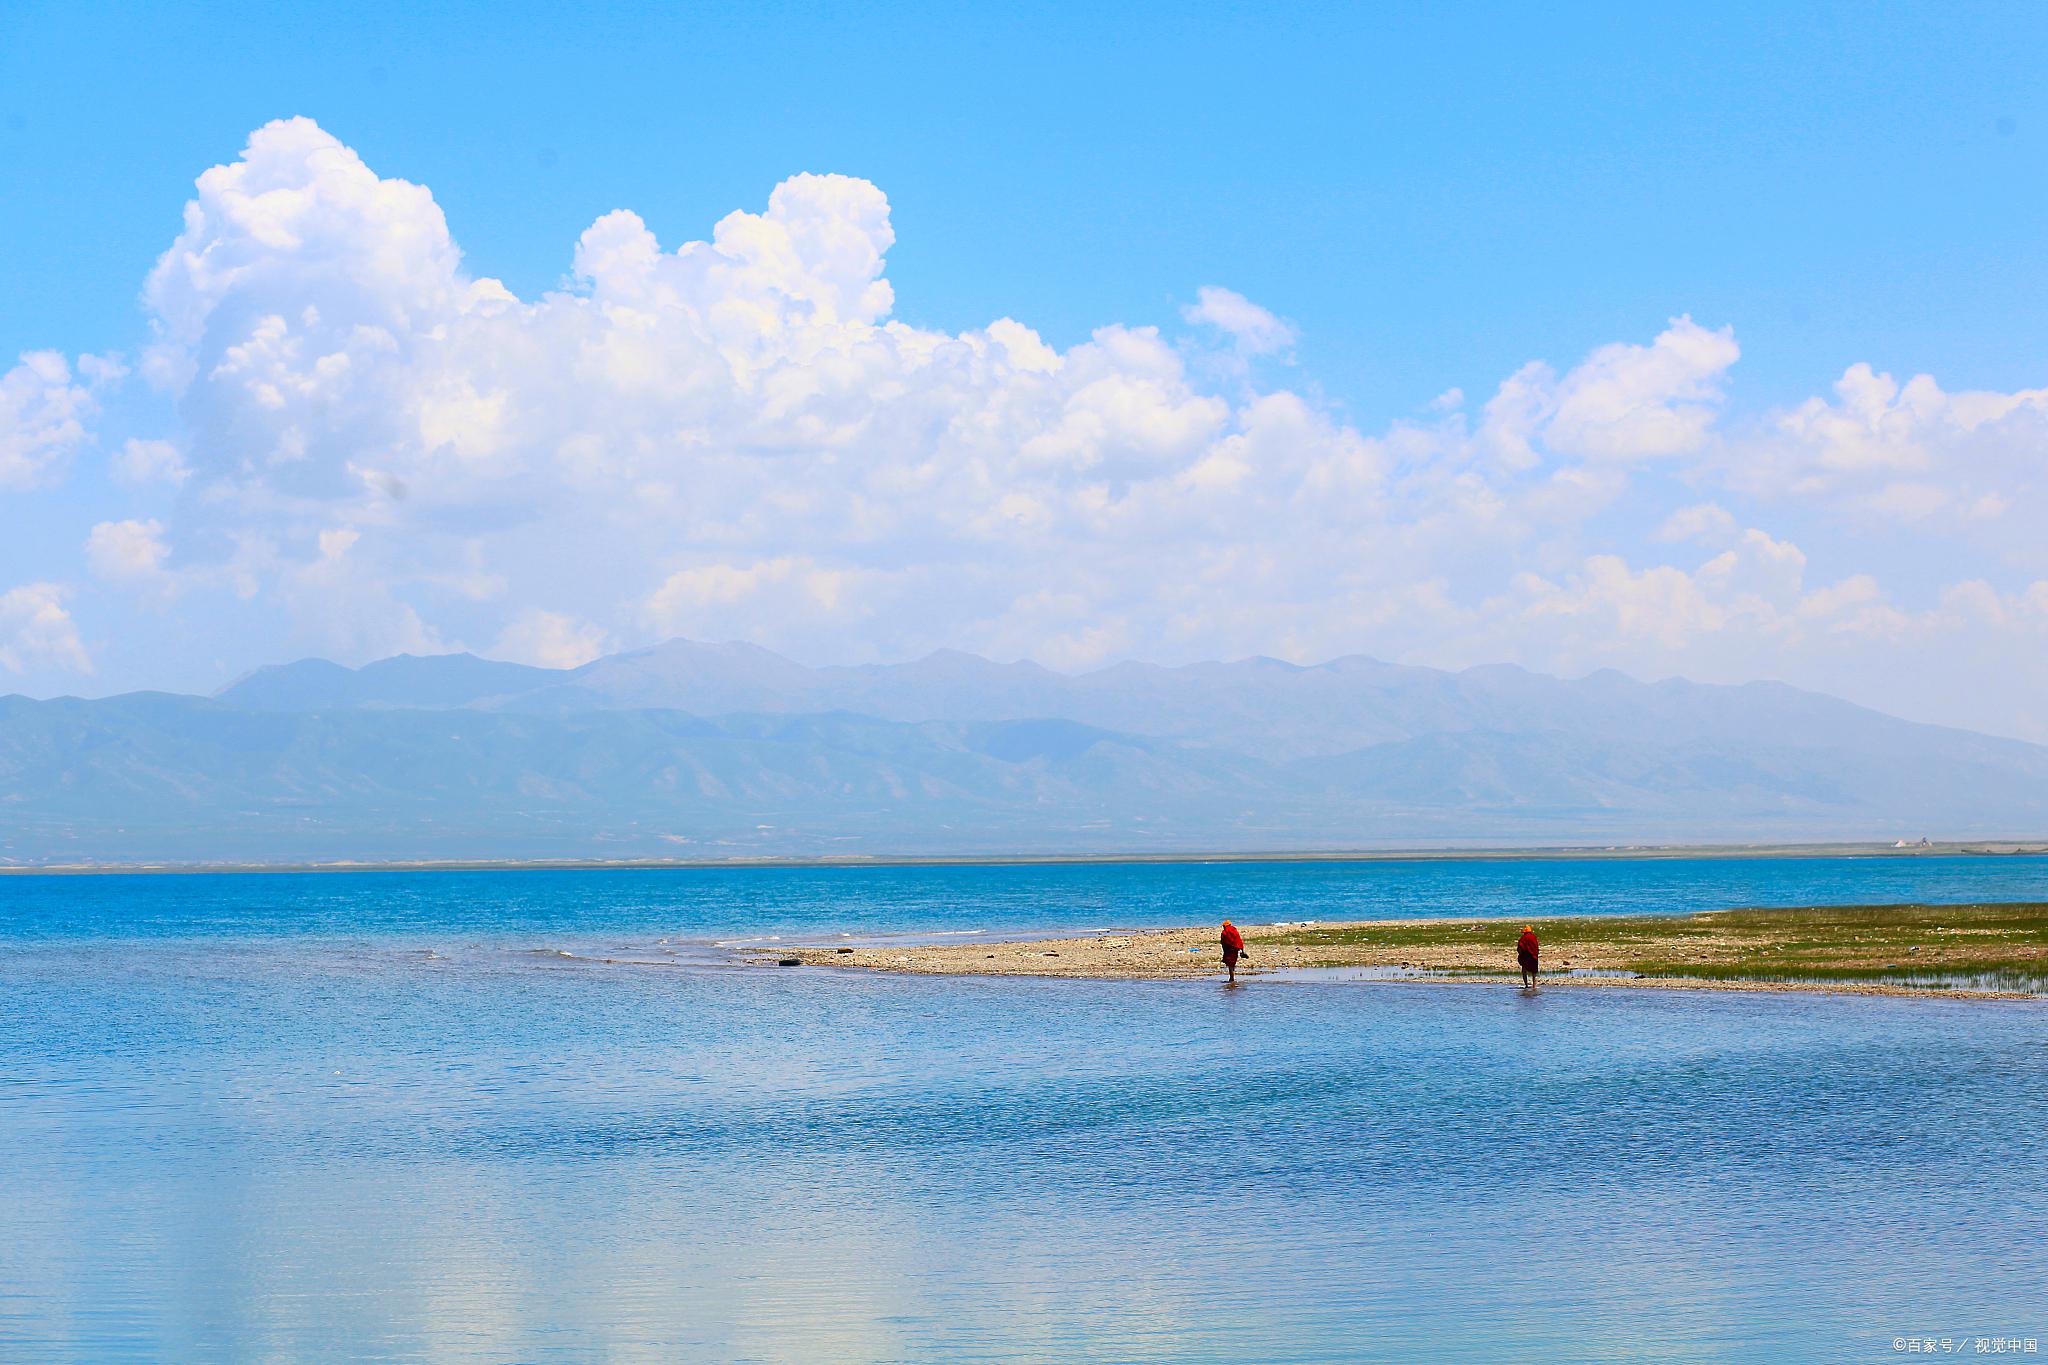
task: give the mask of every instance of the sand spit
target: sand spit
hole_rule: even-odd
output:
[[[1845,907],[1728,911],[1677,917],[1581,917],[1534,920],[1544,943],[1545,988],[1667,988],[2016,999],[2037,998],[2036,990],[1999,988],[2048,981],[2048,906]],[[1028,976],[1127,980],[1222,979],[1216,926],[1000,942],[970,941],[917,945],[814,945],[782,947],[768,961],[794,957],[804,964],[918,975]],[[1380,970],[1388,983],[1518,984],[1512,948],[1521,919],[1440,919],[1258,925],[1241,922],[1251,964],[1239,966],[1241,981],[1336,968]]]

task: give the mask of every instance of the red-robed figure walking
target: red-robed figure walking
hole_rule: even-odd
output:
[[[1517,943],[1516,954],[1525,987],[1533,987],[1539,968],[1539,945],[1537,936],[1532,926],[1525,926]]]
[[[1229,974],[1229,981],[1234,984],[1236,967],[1241,955],[1249,962],[1242,934],[1232,922],[1225,920],[1222,925],[1220,941],[1224,963]]]

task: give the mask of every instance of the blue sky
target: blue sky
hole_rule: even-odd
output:
[[[1538,668],[1783,677],[1910,713],[2048,737],[2021,683],[1993,711],[1961,683],[1919,680],[1921,660],[1966,649],[1989,670],[2041,654],[2029,593],[2048,576],[2021,533],[2042,452],[2032,391],[2048,381],[2048,85],[2037,77],[2048,12],[2018,5],[1648,7],[970,7],[136,6],[14,4],[0,17],[1,369],[25,352],[65,359],[17,381],[13,421],[46,433],[0,505],[0,594],[35,587],[0,613],[0,684],[36,693],[205,686],[277,656],[459,646],[561,660],[675,633],[743,635],[809,658],[893,657],[946,643],[1075,667],[1126,657],[1366,652],[1449,666],[1509,657]],[[310,398],[281,430],[330,481],[251,475],[286,462],[218,382],[143,364],[165,312],[143,294],[203,170],[235,163],[258,128],[299,115],[379,177],[427,187],[467,280],[495,278],[523,305],[596,288],[573,272],[577,239],[609,210],[630,209],[669,253],[804,171],[858,178],[887,196],[886,314],[924,335],[963,338],[1011,317],[1064,358],[1105,328],[1154,328],[1185,372],[1161,380],[1156,355],[1109,354],[1118,387],[1162,402],[1139,458],[1073,444],[1106,420],[1074,395],[991,387],[929,399],[1037,412],[1002,440],[1057,452],[1004,472],[891,407],[766,435],[732,416],[616,404],[433,499],[349,502],[340,471],[369,468],[361,442],[403,445],[413,479],[450,467],[446,411],[431,419],[444,455]],[[1553,368],[1534,423],[1571,406],[1572,375],[1605,347],[1621,345],[1636,436],[1566,423],[1504,457],[1481,411],[1529,361]],[[442,351],[381,379],[385,404],[426,412],[425,390],[537,403],[542,377],[506,368],[576,330],[564,316],[466,352],[457,382]],[[209,295],[182,349],[211,366],[264,308],[300,329],[310,299],[347,312],[331,262],[299,258],[255,293]],[[1243,525],[1197,506],[1188,482],[1273,394],[1298,398],[1312,422],[1258,468],[1263,498],[1236,498]],[[550,482],[584,446],[639,452],[573,506]],[[1848,422],[1890,453],[1849,450],[1838,383],[1858,364],[1896,381]],[[1351,458],[1354,526],[1290,524]],[[1256,343],[1200,300],[1218,288],[1285,325]],[[127,441],[162,442],[180,478],[120,475]],[[1740,360],[1677,339],[1651,354],[1677,317],[1705,336],[1730,328]],[[660,383],[673,396],[702,378],[669,346]],[[82,380],[86,355],[120,355],[123,377]],[[782,452],[739,469],[689,462],[745,450]],[[622,530],[620,506],[688,505]],[[77,435],[49,436],[51,401],[76,414]],[[1900,394],[1924,373],[1945,397],[1933,406]],[[931,502],[882,527],[889,498]]]
[[[258,124],[307,113],[383,171],[432,186],[475,268],[528,295],[559,281],[573,236],[605,209],[630,205],[666,237],[692,236],[796,169],[844,171],[885,187],[903,240],[889,263],[906,320],[958,331],[1031,302],[1034,326],[1061,346],[1103,323],[1169,314],[1198,282],[1219,279],[1301,325],[1301,364],[1362,420],[1408,412],[1450,383],[1485,384],[1534,353],[1567,357],[1680,312],[1743,327],[1745,396],[1775,402],[1823,387],[1850,353],[1892,371],[1940,370],[1975,387],[2019,387],[2048,355],[2048,276],[2040,225],[2048,215],[2048,83],[2039,78],[2048,14],[2034,6],[1402,7],[1155,6],[938,7],[438,5],[16,6],[0,67],[10,208],[0,225],[9,270],[0,345],[93,349],[139,332],[138,267],[158,254],[199,169],[227,158]]]

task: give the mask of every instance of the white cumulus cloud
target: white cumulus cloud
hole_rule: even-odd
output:
[[[130,485],[166,484],[175,486],[184,482],[190,472],[177,445],[171,441],[159,439],[128,438],[112,460],[112,471],[119,482]]]
[[[1295,329],[1266,309],[1234,291],[1218,286],[1204,286],[1197,290],[1197,302],[1182,309],[1182,317],[1189,322],[1213,327],[1229,336],[1241,354],[1260,355],[1287,351],[1296,341]]]
[[[1723,507],[1715,503],[1696,503],[1675,510],[1666,517],[1656,532],[1656,539],[1665,542],[1724,539],[1733,533],[1738,525],[1734,516]]]
[[[607,634],[601,627],[562,613],[533,609],[523,612],[508,625],[491,648],[491,657],[552,668],[575,668],[602,656],[608,644]]]
[[[118,581],[148,579],[159,574],[169,550],[162,538],[163,527],[155,520],[131,520],[104,522],[93,526],[85,547],[88,562],[96,575],[103,579]]]
[[[1598,348],[1549,392],[1545,439],[1558,452],[1599,460],[1636,460],[1689,454],[1700,450],[1720,407],[1722,376],[1740,355],[1731,327],[1710,330],[1679,316],[1647,346],[1617,342]]]
[[[35,351],[22,354],[16,364],[0,376],[0,490],[31,487],[51,479],[62,462],[88,438],[87,424],[98,409],[98,389],[122,376],[120,363],[98,356],[81,356],[76,368],[58,351]]]
[[[90,674],[94,665],[64,604],[66,589],[56,583],[40,582],[20,586],[0,594],[0,668],[17,675],[42,666],[61,672]]]
[[[2005,519],[2012,529],[1993,532],[2002,543],[2028,538],[2048,510],[2048,387],[2011,392],[1947,391],[1930,375],[1920,374],[1903,384],[1864,363],[1851,366],[1835,384],[1833,397],[1815,396],[1779,414],[1730,452],[1729,478],[1737,487],[1763,495],[1817,500],[1876,522],[1937,523],[1979,536],[1988,524]]]

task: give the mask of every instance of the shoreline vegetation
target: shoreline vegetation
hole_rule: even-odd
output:
[[[1825,842],[1782,844],[1640,844],[1302,850],[1228,850],[1176,852],[819,855],[748,855],[663,859],[450,859],[280,862],[192,861],[45,863],[0,862],[0,876],[351,872],[492,871],[709,870],[752,868],[812,868],[1401,862],[1535,860],[1636,860],[1728,858],[1834,858],[1956,856],[2019,856],[2048,854],[2048,840],[1997,839],[1919,842],[1905,845],[1879,842]]]
[[[1475,918],[1243,925],[1250,965],[1239,965],[1239,978],[1311,979],[1320,972],[1387,980],[1518,985],[1513,944],[1522,924],[1533,923],[1542,942],[1542,986],[1720,989],[2025,999],[2048,993],[2048,903],[2016,902],[1945,905],[1924,904],[1720,910],[1689,915]],[[1007,942],[953,942],[924,946],[809,946],[781,950],[805,964],[916,975],[1028,976],[1130,980],[1221,978],[1216,926]]]

